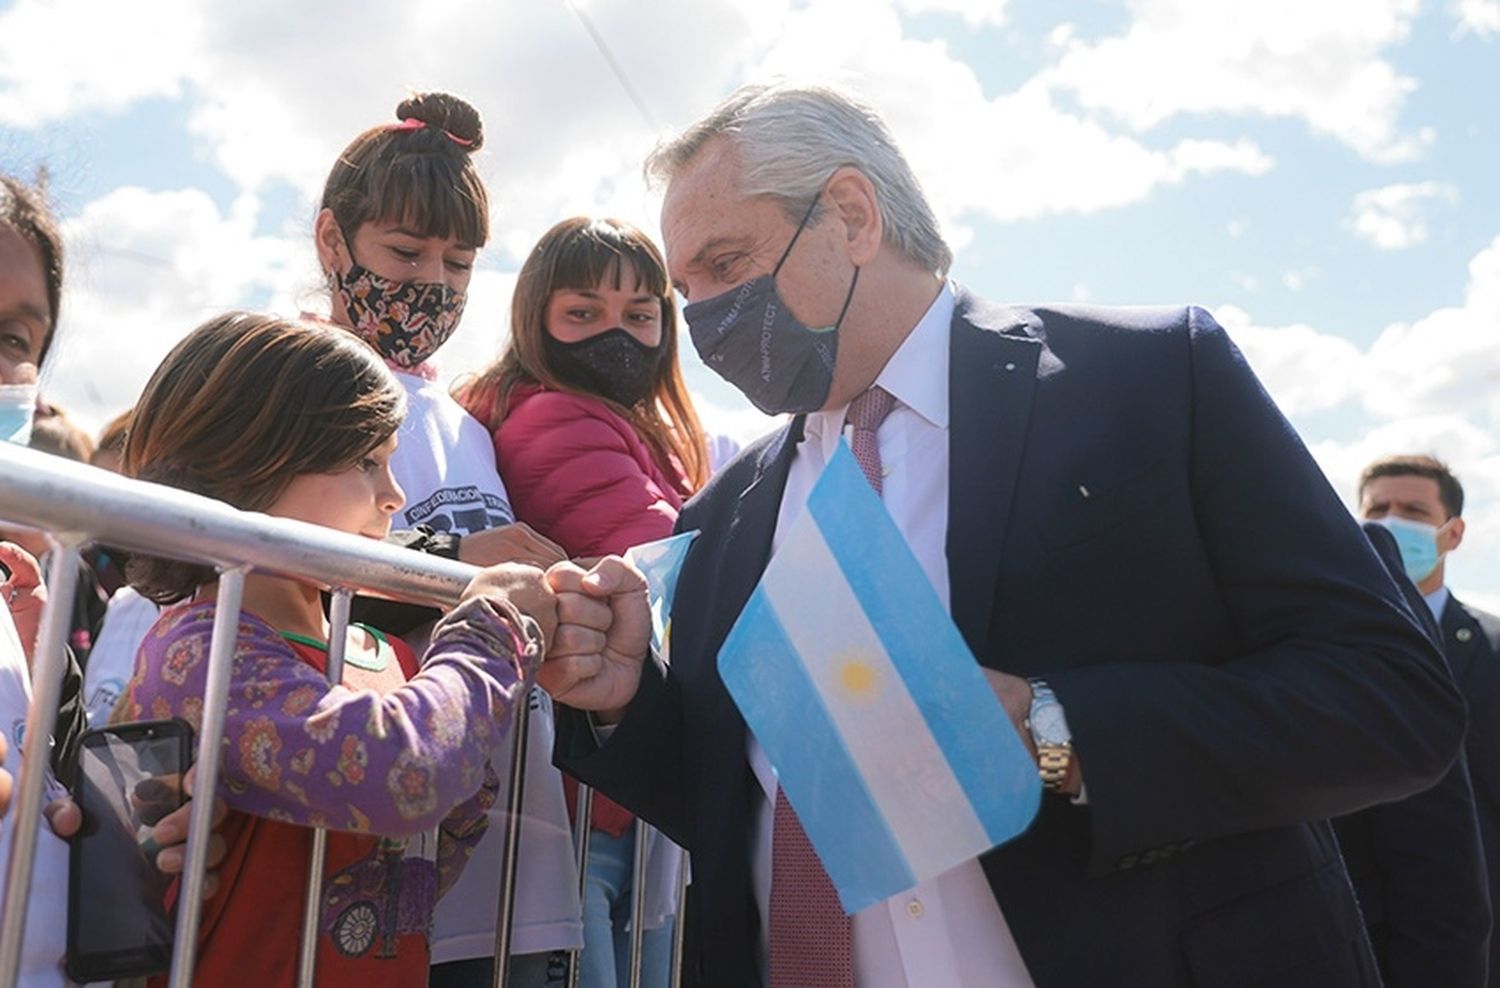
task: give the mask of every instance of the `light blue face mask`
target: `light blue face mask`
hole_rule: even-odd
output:
[[[36,385],[0,385],[0,441],[9,441],[23,446],[29,444],[37,397]]]
[[[1431,575],[1441,561],[1443,554],[1439,551],[1437,543],[1440,527],[1400,517],[1388,516],[1382,519],[1369,519],[1387,528],[1395,538],[1406,573],[1414,583],[1420,583]]]

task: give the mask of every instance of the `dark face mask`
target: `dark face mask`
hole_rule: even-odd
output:
[[[626,407],[632,407],[651,395],[665,351],[666,336],[654,347],[645,345],[623,328],[616,327],[583,340],[569,343],[557,340],[548,333],[544,335],[544,348],[553,370],[562,381],[589,393],[600,395]]]
[[[812,328],[795,319],[777,291],[775,279],[816,207],[816,198],[802,219],[773,271],[711,298],[685,306],[683,315],[698,353],[707,366],[737,388],[765,414],[812,412],[825,405],[833,382],[839,328],[848,309],[860,273],[857,267],[837,322],[832,327]]]

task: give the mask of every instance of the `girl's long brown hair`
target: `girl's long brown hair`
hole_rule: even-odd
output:
[[[678,358],[676,311],[664,260],[654,243],[636,227],[619,219],[576,217],[558,223],[541,238],[519,271],[512,301],[510,335],[498,359],[480,374],[455,388],[455,398],[494,433],[508,413],[515,388],[529,384],[599,399],[629,421],[661,461],[678,461],[694,489],[702,487],[710,475],[705,435],[684,383]],[[650,396],[629,408],[563,381],[548,362],[545,319],[551,294],[562,289],[593,290],[605,280],[622,281],[632,273],[641,287],[661,300],[664,355]]]
[[[152,375],[130,420],[124,452],[123,473],[221,500],[243,510],[266,510],[296,476],[311,473],[335,473],[351,467],[393,435],[405,416],[405,392],[373,350],[360,339],[336,327],[235,312],[205,322],[180,342]],[[213,569],[200,565],[133,555],[127,565],[128,580],[145,596],[162,604],[190,597],[197,587],[214,579]]]

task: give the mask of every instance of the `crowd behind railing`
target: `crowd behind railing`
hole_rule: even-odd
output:
[[[1462,487],[1440,461],[1413,455],[1373,463],[1360,480],[1362,534],[1217,325],[1201,310],[1018,309],[985,302],[945,278],[953,260],[915,177],[874,111],[834,89],[748,86],[651,156],[647,169],[666,186],[663,251],[629,221],[581,216],[552,226],[520,265],[503,346],[487,368],[438,368],[437,354],[461,325],[475,258],[491,237],[487,192],[473,160],[485,137],[476,109],[447,93],[417,94],[345,147],[331,167],[310,232],[326,287],[327,315],[219,314],[183,335],[129,408],[94,438],[36,392],[64,303],[62,237],[37,188],[0,176],[0,441],[0,732],[5,884],[0,985],[151,977],[158,984],[651,987],[767,983],[770,988],[1054,984],[1496,984],[1490,902],[1500,857],[1492,718],[1500,715],[1500,622],[1451,599],[1442,560],[1463,541]],[[850,917],[821,864],[809,805],[794,805],[718,679],[714,656],[842,435],[980,664],[1047,790],[1041,814],[1024,837]],[[196,758],[121,787],[128,848],[148,869],[139,888],[78,861],[107,825],[87,801],[93,746],[129,750],[144,723],[157,739],[190,729]],[[679,367],[677,292],[697,352],[764,412],[795,417],[740,457],[701,426]],[[617,556],[682,529],[699,529],[667,643],[653,648],[646,580]],[[145,945],[99,939],[104,892],[171,918]]]

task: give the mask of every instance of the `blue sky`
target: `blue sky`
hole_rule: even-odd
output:
[[[1429,450],[1450,459],[1470,489],[1469,536],[1450,564],[1451,583],[1471,597],[1500,608],[1500,131],[1488,93],[1500,92],[1500,0],[1139,0],[1059,4],[1025,0],[527,0],[241,4],[225,0],[0,0],[0,168],[26,176],[47,165],[73,253],[61,348],[46,388],[91,425],[128,406],[156,361],[185,331],[222,308],[245,305],[291,312],[319,306],[308,232],[318,187],[339,148],[360,129],[386,120],[407,90],[443,87],[472,99],[487,121],[481,163],[494,199],[495,240],[484,254],[463,328],[441,357],[449,375],[474,368],[499,346],[517,259],[553,220],[581,212],[619,215],[655,229],[657,198],[640,184],[639,161],[659,135],[689,122],[738,84],[776,74],[834,79],[859,91],[887,115],[939,209],[958,254],[953,276],[984,294],[1014,302],[1203,303],[1227,325],[1346,498],[1361,464],[1387,450]],[[715,427],[746,439],[768,424],[688,356],[690,381]],[[585,27],[594,27],[640,100],[636,106]]]

